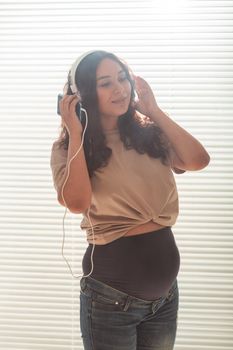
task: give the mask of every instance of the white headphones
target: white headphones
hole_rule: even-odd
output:
[[[74,94],[78,94],[78,89],[75,80],[75,75],[77,68],[82,60],[87,56],[92,53],[96,52],[98,50],[92,50],[85,53],[78,57],[72,65],[70,71],[70,87],[72,91]]]

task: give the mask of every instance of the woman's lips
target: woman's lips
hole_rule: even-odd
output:
[[[122,103],[126,101],[127,97],[125,97],[114,101],[111,102],[113,103]]]

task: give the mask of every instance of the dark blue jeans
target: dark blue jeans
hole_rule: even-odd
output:
[[[179,296],[177,280],[176,279],[167,296],[158,298],[153,301],[147,301],[128,295],[90,277],[80,279],[80,321],[81,333],[85,350],[172,350],[175,342],[177,323],[177,316],[179,300]]]

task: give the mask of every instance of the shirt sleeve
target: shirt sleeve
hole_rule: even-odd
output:
[[[65,171],[67,160],[68,150],[63,149],[63,146],[59,147],[59,145],[58,141],[55,141],[52,145],[50,161],[50,167],[52,171],[52,176],[55,189],[57,190],[62,187],[63,182],[63,178]]]

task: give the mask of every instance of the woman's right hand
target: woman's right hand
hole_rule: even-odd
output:
[[[76,113],[76,106],[80,99],[77,95],[69,95],[65,94],[59,103],[60,112],[62,119],[69,134],[70,136],[72,132],[77,132],[82,133],[83,129],[82,125]]]

